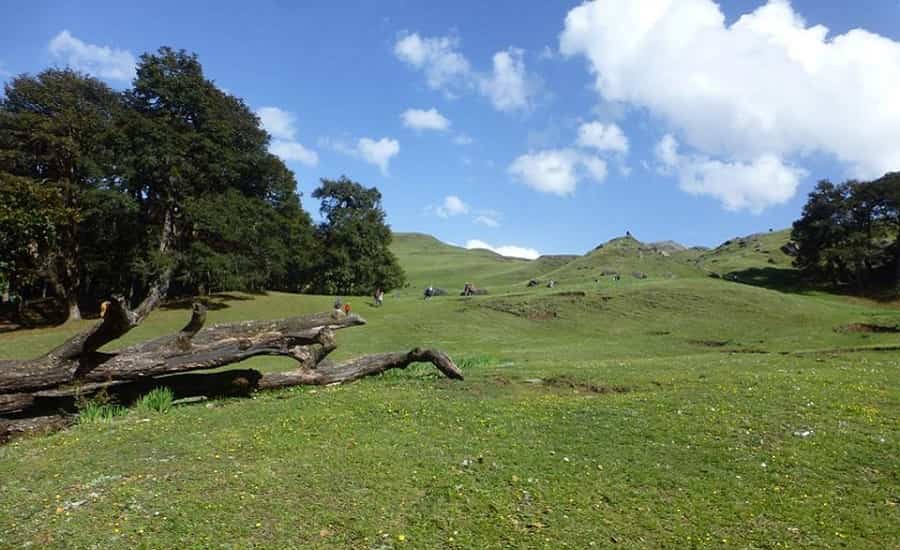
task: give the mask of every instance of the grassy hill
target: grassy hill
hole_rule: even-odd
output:
[[[630,236],[613,239],[597,247],[592,251],[547,274],[547,277],[565,283],[589,283],[601,278],[604,272],[617,272],[625,280],[632,280],[634,273],[643,273],[649,279],[661,279],[695,277],[703,276],[702,271],[681,258],[678,252],[670,252],[664,248],[655,247],[641,242]]]
[[[790,229],[780,231],[756,234],[731,239],[717,247],[696,257],[696,264],[707,272],[721,275],[737,281],[769,287],[783,288],[799,285],[799,273],[792,265],[793,258],[781,250],[790,240]]]
[[[529,279],[538,277],[567,263],[576,257],[563,255],[543,256],[535,260],[506,257],[484,249],[467,249],[443,243],[431,236],[415,233],[396,233],[391,248],[406,272],[412,293],[416,293],[430,285],[448,290],[452,293],[458,293],[466,282],[473,282],[476,286],[491,289],[526,283]]]
[[[422,298],[406,290],[375,309],[362,297],[349,302],[370,324],[338,333],[336,358],[429,345],[448,350],[467,373],[464,383],[439,379],[429,367],[417,366],[345,386],[302,388],[177,407],[165,415],[134,411],[106,423],[86,423],[54,435],[20,440],[0,448],[0,547],[198,547],[219,545],[330,548],[519,548],[778,546],[887,548],[898,539],[896,475],[900,468],[900,333],[900,311],[877,303],[831,296],[788,293],[707,277],[711,265],[728,274],[768,266],[777,235],[766,234],[706,252],[674,251],[667,257],[632,239],[617,239],[578,259],[511,260],[486,251],[468,251],[423,235],[398,235],[393,247],[414,284],[459,288],[466,279],[492,289],[491,296]],[[235,293],[214,297],[208,322],[281,317],[328,309],[330,297],[274,293],[251,295]],[[90,322],[0,334],[0,358],[36,356]],[[189,311],[175,307],[159,310],[119,344],[123,345],[180,329]],[[263,370],[285,369],[291,361],[258,357],[245,366]],[[592,282],[599,269],[620,270],[622,284]],[[558,278],[559,288],[524,288],[530,277]],[[649,279],[628,278],[632,270],[644,270]]]

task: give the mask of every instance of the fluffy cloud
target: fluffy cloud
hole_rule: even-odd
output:
[[[496,109],[503,111],[525,110],[530,108],[540,87],[540,80],[526,70],[523,49],[510,48],[495,53],[492,59],[492,73],[482,74],[474,70],[466,57],[458,51],[459,39],[453,36],[435,37],[422,37],[417,33],[402,35],[394,45],[394,53],[396,57],[410,66],[424,73],[429,86],[451,97],[463,91],[475,90],[488,98]]]
[[[307,148],[300,143],[296,141],[297,130],[295,124],[295,116],[291,113],[275,107],[261,107],[256,113],[265,129],[273,138],[269,148],[270,152],[285,161],[296,161],[308,166],[317,166],[319,158],[317,153]]]
[[[687,163],[699,169],[693,173],[704,189],[714,189],[726,205],[756,209],[765,204],[775,204],[794,193],[798,171],[788,167],[783,159],[816,151],[827,153],[846,164],[855,177],[874,177],[900,167],[900,114],[895,97],[900,85],[900,43],[858,28],[833,37],[823,25],[809,26],[787,0],[772,0],[728,25],[720,7],[712,0],[599,0],[576,7],[568,13],[560,40],[560,52],[568,56],[583,55],[587,60],[598,92],[608,101],[642,106],[668,122],[706,160]],[[716,179],[725,169],[741,176],[732,183]],[[771,178],[751,186],[746,179],[754,174]],[[717,162],[707,157],[725,158]]]
[[[383,175],[387,175],[391,158],[398,154],[400,149],[398,140],[387,138],[382,138],[376,141],[372,139],[363,137],[359,139],[357,143],[357,150],[361,158],[367,162],[378,166]]]
[[[394,52],[397,57],[411,66],[424,72],[429,86],[434,89],[449,91],[456,88],[467,86],[471,71],[469,62],[463,55],[455,51],[460,41],[455,37],[421,37],[416,33],[402,37],[395,43]]]
[[[484,249],[489,250],[503,256],[522,258],[533,260],[539,257],[540,253],[535,249],[511,245],[493,246],[481,240],[468,240],[466,244],[465,248],[470,249]]]
[[[295,116],[292,114],[276,107],[262,107],[255,112],[260,119],[264,128],[275,139],[286,140],[290,141],[296,138]]]
[[[529,109],[537,87],[536,79],[527,73],[523,57],[523,50],[514,48],[509,49],[495,53],[493,57],[493,70],[491,75],[480,79],[479,88],[497,110],[506,112]]]
[[[52,39],[48,45],[48,50],[53,57],[64,61],[68,66],[104,79],[123,81],[130,81],[135,75],[135,58],[129,51],[114,49],[107,46],[100,46],[86,43],[75,37],[68,30],[63,30]]]
[[[739,161],[727,162],[711,159],[701,155],[681,156],[678,151],[678,143],[671,135],[667,135],[658,144],[655,151],[662,170],[675,173],[681,189],[691,194],[711,196],[719,200],[726,210],[734,211],[746,209],[754,213],[760,213],[767,207],[785,203],[793,197],[801,179],[807,175],[804,170],[784,164],[780,158],[771,154],[763,154],[750,161],[744,162]]]
[[[458,197],[452,195],[445,197],[443,204],[435,209],[436,214],[440,217],[445,218],[458,215],[467,214],[469,211],[469,206]]]
[[[432,130],[443,131],[448,129],[450,125],[450,121],[434,108],[427,110],[409,109],[402,113],[401,117],[403,121],[404,126],[416,130]]]
[[[317,152],[308,149],[298,142],[293,142],[274,140],[269,147],[270,152],[285,161],[295,161],[311,167],[317,166],[319,158]]]
[[[604,152],[614,152],[624,154],[628,153],[629,143],[627,138],[619,126],[613,123],[606,125],[595,121],[580,125],[578,132],[577,144],[582,147],[591,148]]]
[[[349,142],[342,139],[327,138],[320,138],[318,142],[321,147],[329,148],[335,151],[364,161],[378,166],[383,175],[388,175],[389,164],[391,159],[399,153],[400,147],[398,140],[385,137],[376,141],[368,137],[361,138],[354,142]]]
[[[572,149],[550,149],[527,153],[520,156],[511,163],[507,171],[522,182],[540,192],[549,193],[564,196],[573,194],[584,172],[594,180],[601,182],[605,179],[607,172],[606,163],[598,157],[582,154]]]

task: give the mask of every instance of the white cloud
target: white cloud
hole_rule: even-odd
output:
[[[478,213],[474,220],[474,223],[493,228],[499,227],[501,225],[500,221],[502,217],[502,213],[492,210],[483,210]]]
[[[67,30],[63,30],[52,39],[48,45],[48,49],[53,57],[63,60],[71,68],[105,79],[123,81],[130,81],[135,75],[135,57],[127,50],[112,49],[108,46],[100,46],[86,43],[75,37]]]
[[[608,173],[606,162],[599,158],[594,156],[582,155],[579,160],[593,179],[599,182],[601,182],[605,180]]]
[[[450,125],[450,121],[434,108],[428,110],[408,109],[402,113],[403,124],[407,127],[416,130],[432,130],[443,131],[448,129]]]
[[[523,57],[523,50],[514,48],[509,49],[495,53],[493,57],[493,73],[488,77],[481,77],[479,87],[483,95],[489,98],[495,108],[503,112],[528,109],[531,105],[538,86],[535,79],[527,73]]]
[[[724,208],[729,211],[748,210],[758,214],[768,207],[785,203],[793,197],[801,179],[807,175],[804,170],[784,164],[780,158],[771,154],[763,154],[753,160],[725,162],[711,159],[701,155],[681,156],[678,151],[678,142],[670,135],[666,135],[656,147],[655,152],[663,171],[676,174],[681,189],[691,194],[711,196],[719,200]]]
[[[328,148],[345,155],[353,157],[378,166],[383,175],[388,175],[388,171],[390,160],[399,153],[400,147],[398,140],[385,137],[375,140],[365,137],[352,142],[341,139],[335,139],[324,137],[319,139],[318,144],[322,147]]]
[[[808,26],[787,0],[772,0],[728,25],[719,5],[711,0],[602,0],[583,4],[569,11],[560,40],[560,52],[567,56],[584,55],[595,78],[596,89],[605,101],[620,102],[645,108],[670,124],[705,160],[687,163],[697,169],[691,181],[703,181],[728,207],[757,209],[786,200],[795,192],[798,170],[789,167],[783,159],[819,151],[835,156],[857,177],[875,177],[900,167],[900,113],[895,92],[900,89],[900,42],[858,28],[834,37],[822,25]],[[717,178],[725,169],[738,174],[732,183]],[[747,179],[753,174],[770,178],[752,185]]]
[[[319,161],[318,154],[296,141],[297,132],[295,124],[296,119],[293,114],[276,107],[261,107],[256,113],[265,129],[273,138],[269,146],[269,151],[285,161],[296,161],[308,166],[317,166]]]
[[[296,161],[308,166],[313,167],[317,166],[319,158],[316,152],[308,149],[298,142],[294,142],[275,140],[269,145],[269,152],[279,157],[285,161]]]
[[[376,141],[372,139],[364,137],[359,139],[357,143],[357,150],[361,158],[367,162],[378,166],[383,175],[388,175],[388,169],[391,158],[398,154],[400,149],[398,140],[387,138],[382,138]]]
[[[493,246],[481,240],[474,239],[466,242],[465,248],[470,249],[484,249],[492,251],[500,255],[505,256],[529,259],[532,260],[537,258],[541,255],[536,249],[510,245],[497,246]]]
[[[597,121],[581,124],[578,130],[577,144],[582,147],[591,148],[601,151],[606,151],[627,154],[629,147],[629,143],[627,138],[619,126],[613,123],[606,125]]]
[[[450,36],[442,37],[421,37],[416,33],[401,37],[395,44],[394,53],[398,58],[415,68],[424,71],[428,85],[432,88],[449,92],[456,88],[468,86],[471,70],[468,60],[461,54],[455,51],[459,42],[458,38]]]
[[[540,192],[549,193],[565,196],[573,194],[579,181],[583,177],[581,171],[586,171],[588,176],[601,183],[605,178],[607,173],[606,163],[598,157],[583,154],[571,149],[546,149],[518,156],[510,165],[506,171],[525,184]]]
[[[263,126],[270,135],[275,139],[291,141],[296,138],[295,116],[289,112],[283,110],[276,107],[262,107],[255,112],[260,119]]]
[[[482,74],[474,70],[466,57],[458,51],[460,41],[456,36],[423,37],[416,33],[402,35],[394,45],[394,56],[413,68],[424,72],[429,87],[441,91],[451,98],[461,92],[474,90],[488,98],[496,109],[505,112],[529,109],[541,86],[540,79],[526,70],[523,50],[511,47],[495,53],[492,58],[492,71],[488,74]]]
[[[435,213],[442,218],[447,218],[453,216],[465,214],[469,213],[469,206],[458,197],[452,195],[450,196],[446,196],[441,206],[440,206],[435,209]]]

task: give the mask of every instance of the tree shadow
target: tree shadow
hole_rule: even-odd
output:
[[[168,301],[160,308],[167,310],[188,310],[192,308],[192,304],[198,301],[204,304],[208,310],[218,311],[228,308],[230,302],[238,302],[251,301],[261,296],[266,296],[268,293],[264,291],[258,291],[245,296],[229,293],[219,293],[203,297],[184,297]]]
[[[722,276],[710,275],[714,277],[731,281],[788,293],[797,293],[822,292],[837,295],[858,298],[863,298],[883,303],[896,302],[900,296],[897,289],[887,282],[879,282],[870,284],[863,288],[848,284],[836,284],[813,281],[804,278],[799,270],[791,268],[767,267],[751,268],[730,272]]]
[[[810,291],[817,289],[813,285],[809,285],[802,277],[800,272],[796,269],[790,268],[768,267],[756,267],[727,273],[721,278],[731,281],[766,288],[783,292],[790,292],[794,293]]]

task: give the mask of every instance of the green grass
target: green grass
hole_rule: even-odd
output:
[[[165,413],[169,411],[172,407],[174,399],[174,394],[171,389],[163,387],[154,389],[138,398],[134,405],[134,409],[142,414]]]
[[[497,281],[490,296],[438,298],[425,302],[414,292],[388,297],[383,308],[372,308],[364,297],[349,302],[370,324],[338,332],[338,357],[432,345],[449,351],[466,373],[466,381],[453,383],[421,364],[341,387],[306,387],[172,408],[165,414],[127,414],[105,422],[86,423],[54,435],[19,440],[0,449],[0,547],[205,547],[487,548],[688,547],[896,547],[900,526],[900,350],[900,334],[835,331],[853,322],[897,326],[900,312],[890,305],[823,295],[789,294],[708,277],[685,260],[683,277],[594,282],[566,265],[548,270],[574,274],[554,289],[523,287],[537,264],[502,260],[482,253],[450,250],[415,236],[401,258],[415,278],[430,275],[450,290],[454,280]],[[271,293],[257,296],[230,294],[213,300],[208,323],[295,315],[330,308],[332,298]],[[27,357],[48,350],[78,326],[0,334],[0,357]],[[162,309],[125,339],[126,344],[179,329],[190,313],[185,309]],[[290,361],[260,357],[247,363],[264,371],[291,366]],[[609,251],[600,258],[634,263],[634,256]],[[683,261],[660,255],[654,262]]]

